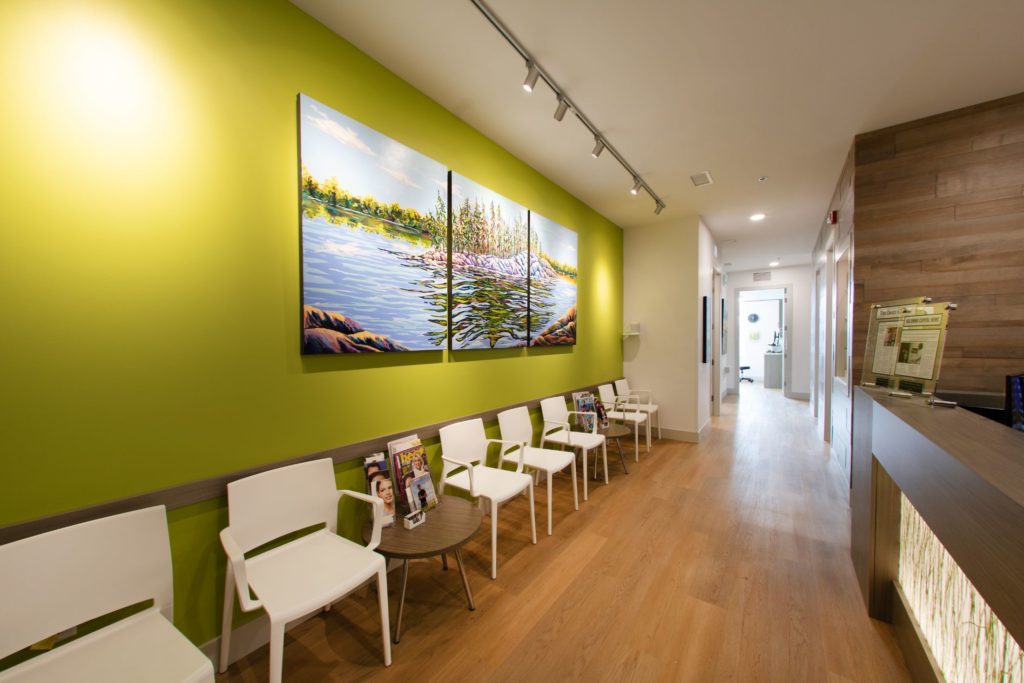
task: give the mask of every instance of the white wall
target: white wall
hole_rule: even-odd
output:
[[[711,250],[710,235],[696,216],[639,228],[624,230],[624,327],[633,322],[641,323],[641,336],[623,339],[624,373],[633,387],[652,390],[659,407],[664,437],[685,440],[698,440],[701,426],[707,422],[710,409],[710,373],[700,363],[700,290],[698,286],[698,273],[703,263],[702,248]],[[707,405],[702,412],[705,421],[700,421],[697,397],[700,383],[706,387]],[[710,297],[711,279],[709,270],[705,287]]]
[[[748,287],[789,287],[791,301],[787,303],[791,312],[793,329],[788,331],[787,343],[790,356],[788,360],[791,366],[791,385],[788,390],[793,397],[804,399],[810,398],[813,361],[813,346],[811,322],[812,315],[814,271],[811,265],[763,269],[772,273],[771,280],[767,282],[753,282],[753,271],[733,272],[729,273],[728,292],[729,320],[729,376],[728,383],[730,391],[736,391],[738,376],[738,321],[737,290]]]

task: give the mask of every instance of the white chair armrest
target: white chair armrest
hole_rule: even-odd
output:
[[[524,459],[526,443],[512,440],[492,439],[487,439],[487,443],[496,443],[504,445],[508,447],[500,450],[499,457],[499,469],[503,463],[505,454],[515,448],[519,448],[519,453],[516,472],[522,472],[524,465],[523,459]]]
[[[591,432],[592,433],[596,434],[597,426],[597,413],[588,411],[570,411],[567,413],[571,415],[574,414],[584,416],[593,416],[593,426]]]
[[[369,551],[376,549],[380,542],[383,513],[383,500],[378,497],[346,489],[338,489],[339,497],[347,496],[372,505],[373,519],[374,520],[373,529],[370,541],[366,547]]]
[[[642,400],[643,403],[649,404],[653,403],[653,392],[649,390],[639,389],[633,389],[630,391],[630,395],[634,395],[638,397],[643,397],[641,396],[646,395],[646,400]]]
[[[241,609],[245,612],[253,611],[262,607],[261,601],[251,599],[244,554],[232,535],[229,527],[222,530],[220,534],[222,545],[226,553],[234,575],[236,590]]]
[[[640,400],[638,396],[633,395],[616,397],[615,408],[616,410],[621,409],[624,413],[628,410],[632,412],[639,413],[640,411]]]
[[[472,462],[462,461],[442,455],[442,460],[453,465],[465,467],[468,473],[470,486],[470,495],[476,497],[473,471],[474,467]]]

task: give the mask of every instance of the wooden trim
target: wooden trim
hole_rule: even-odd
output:
[[[516,403],[446,420],[422,427],[384,435],[359,442],[223,474],[162,489],[0,527],[0,545],[57,529],[115,514],[157,505],[164,505],[170,510],[225,496],[227,484],[238,479],[292,464],[329,457],[336,464],[356,459],[378,451],[386,450],[388,442],[415,431],[423,439],[432,439],[438,436],[439,429],[449,424],[469,419],[482,418],[486,423],[495,421],[499,412],[524,405],[531,409],[539,408],[540,398],[529,401]],[[596,391],[598,383],[549,395],[566,394],[577,391]],[[613,383],[619,377],[599,384]]]
[[[906,597],[898,582],[893,582],[891,593],[891,607],[893,628],[903,654],[906,665],[914,681],[932,683],[945,683],[945,679],[930,649],[910,608]]]

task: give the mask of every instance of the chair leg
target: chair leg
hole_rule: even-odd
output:
[[[651,441],[651,416],[647,414],[647,419],[645,420],[646,428],[646,452],[650,453]]]
[[[271,622],[269,643],[270,649],[270,683],[281,683],[283,670],[283,650],[285,629],[286,623],[277,623]]]
[[[582,465],[583,495],[584,501],[588,501],[588,478],[587,455],[589,451],[581,448],[582,458]]]
[[[662,439],[661,425],[660,420],[660,409],[659,411],[655,411],[655,415],[657,415],[657,419],[658,439]]]
[[[222,623],[222,632],[220,644],[219,672],[224,673],[230,664],[229,657],[232,623],[234,604],[235,584],[232,566],[229,561],[226,568]]]
[[[571,475],[574,499],[574,508],[577,512],[579,508],[578,494],[577,477],[576,463],[575,458],[570,462],[571,471]]]
[[[533,544],[537,544],[535,516],[534,493],[533,481],[531,481],[528,488],[529,492],[530,517],[531,525],[531,539]],[[549,493],[550,491],[550,477],[549,479]],[[550,493],[549,495],[549,501],[550,499]]]
[[[497,540],[497,503],[492,499],[490,504],[491,516],[491,529],[492,551],[492,570],[491,574],[492,580],[497,578],[497,558],[496,554]]]
[[[609,476],[608,469],[607,456],[606,441],[602,443],[602,453],[604,472],[605,484],[609,484]],[[596,464],[596,456],[595,458],[595,466]]]
[[[382,638],[384,653],[384,661],[386,666],[392,665],[391,646],[391,640],[389,616],[388,594],[386,573],[386,565],[377,571],[377,577],[378,599],[381,618]]]
[[[547,532],[549,536],[552,535],[552,483],[553,473],[549,470],[547,473],[547,497],[548,519],[548,527]]]
[[[639,462],[639,425],[635,424],[634,423],[633,427],[635,442],[634,448],[635,458],[636,462]]]

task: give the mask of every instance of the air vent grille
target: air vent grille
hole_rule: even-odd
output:
[[[690,176],[691,180],[696,187],[713,184],[714,181],[709,171],[704,171]]]
[[[753,272],[753,282],[763,282],[771,280],[771,271],[763,271],[759,272]]]

